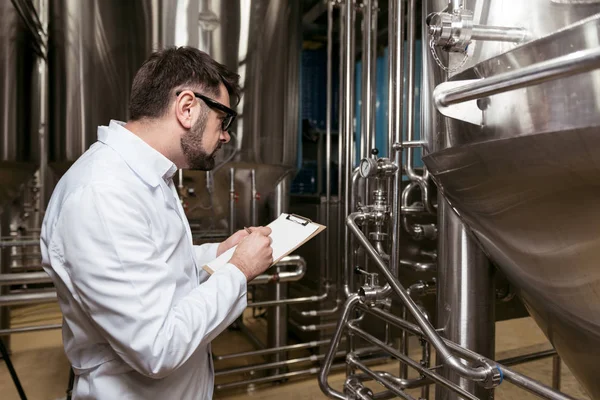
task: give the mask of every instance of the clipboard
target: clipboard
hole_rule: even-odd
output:
[[[268,225],[272,230],[270,237],[272,238],[273,258],[272,266],[320,233],[326,228],[325,226],[314,222],[307,218],[295,214],[287,213],[283,213]],[[237,245],[222,254],[214,260],[208,263],[202,267],[207,273],[212,274],[220,268],[224,266],[228,263],[237,247]]]

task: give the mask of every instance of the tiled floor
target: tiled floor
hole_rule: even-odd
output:
[[[51,331],[13,335],[12,340],[13,361],[29,400],[51,400],[64,398],[68,379],[68,363],[63,353],[60,332]],[[544,350],[550,347],[544,336],[530,318],[514,320],[497,323],[496,355],[498,359]],[[324,398],[320,391],[315,377],[311,376],[276,386],[264,385],[256,387],[251,390],[243,389],[217,393],[214,398],[234,400],[251,397],[269,400],[286,398],[303,400]],[[60,321],[60,315],[56,305],[49,304],[19,309],[13,312],[13,326],[20,326],[28,324],[56,323]],[[215,354],[252,350],[251,346],[238,332],[228,331],[216,340],[212,346]],[[552,358],[512,367],[517,371],[550,385],[551,379]],[[562,372],[562,391],[578,399],[589,399],[563,363]],[[0,400],[17,400],[18,396],[4,363],[0,362]],[[495,399],[500,400],[517,399],[528,400],[536,397],[506,382],[497,389]],[[329,382],[334,387],[340,389],[345,377],[344,372],[331,375]],[[264,331],[264,321],[247,319],[246,323],[258,332]],[[384,370],[397,374],[398,366],[395,362],[377,366],[376,370]],[[237,360],[238,365],[245,365],[261,362],[260,358]],[[231,362],[216,364],[217,369],[227,368],[235,365]],[[417,397],[420,391],[409,392]],[[373,389],[381,390],[381,386],[375,385]]]

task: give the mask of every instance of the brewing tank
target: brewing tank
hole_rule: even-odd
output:
[[[97,139],[97,126],[108,125],[111,119],[126,120],[130,88],[136,71],[151,52],[152,38],[151,0],[88,0],[84,2],[77,0],[50,0],[49,36],[50,128],[49,164],[59,176]]]
[[[0,101],[0,213],[4,204],[18,195],[22,184],[31,178],[39,164],[39,139],[38,126],[40,110],[39,99],[39,78],[37,71],[40,61],[34,50],[33,39],[13,5],[10,1],[1,1],[0,6],[0,78],[1,82]]]
[[[299,85],[300,29],[301,19],[298,2],[285,0],[222,1],[142,0],[90,0],[83,3],[77,0],[50,0],[50,102],[51,126],[50,163],[60,175],[96,140],[97,126],[109,124],[110,119],[126,120],[130,88],[136,71],[153,50],[161,47],[187,45],[200,48],[240,75],[243,94],[240,104],[236,107],[240,116],[233,129],[238,140],[236,161],[295,166],[297,162]]]
[[[424,92],[428,94],[423,103],[427,120],[423,121],[428,144],[424,161],[442,193],[469,229],[472,236],[512,283],[531,314],[570,369],[593,398],[600,398],[600,384],[595,376],[600,357],[600,238],[598,227],[600,220],[598,177],[600,173],[600,139],[597,133],[600,126],[600,70],[582,73],[486,97],[443,109],[444,115],[434,108],[431,92],[446,79],[460,86],[461,81],[485,79],[600,46],[600,1],[538,0],[511,2],[492,1],[465,1],[465,8],[473,11],[473,23],[482,26],[525,28],[529,37],[522,43],[483,41],[470,43],[467,54],[456,52],[449,56],[439,49],[437,62],[428,45],[424,50],[430,54],[426,61]],[[427,1],[426,12],[440,11],[448,5],[446,1]]]

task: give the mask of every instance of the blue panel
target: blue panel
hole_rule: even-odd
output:
[[[375,112],[376,136],[375,140],[380,156],[387,156],[388,152],[387,145],[388,117],[388,49],[386,48],[381,56],[376,59],[376,108]],[[417,39],[415,57],[415,111],[414,124],[415,139],[420,139],[420,87],[421,77],[422,55],[420,41]],[[361,92],[360,81],[362,65],[359,61],[356,66],[356,138],[360,136],[361,122],[360,114],[361,102]],[[421,158],[421,149],[415,149],[415,164],[418,168],[423,165]],[[404,99],[404,137],[406,137],[407,111],[406,102],[406,88],[405,86]],[[408,76],[406,68],[404,74],[404,79],[406,83]],[[404,65],[407,65],[407,53],[404,56]],[[357,155],[360,148],[360,143],[356,143]],[[402,156],[406,161],[406,153]]]

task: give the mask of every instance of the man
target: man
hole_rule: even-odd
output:
[[[43,266],[55,284],[63,317],[63,340],[66,353],[76,374],[74,399],[210,399],[213,391],[213,370],[209,343],[242,313],[246,306],[246,284],[271,265],[270,228],[253,228],[251,235],[242,230],[219,244],[193,246],[190,229],[172,180],[177,168],[212,169],[216,150],[229,140],[228,129],[236,113],[230,107],[230,98],[239,96],[238,76],[195,48],[174,48],[154,53],[139,70],[133,82],[130,101],[130,119],[126,124],[115,121],[98,129],[98,141],[78,159],[57,185],[46,212],[41,235]],[[228,265],[210,276],[200,267],[239,243]]]

